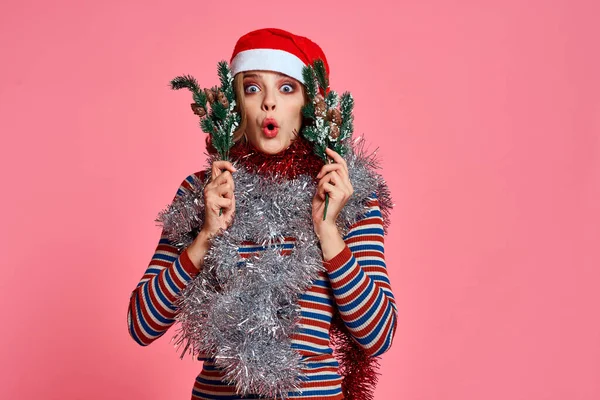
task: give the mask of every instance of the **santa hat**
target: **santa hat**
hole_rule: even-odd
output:
[[[304,84],[302,73],[303,66],[311,64],[316,59],[323,60],[328,77],[329,75],[329,67],[323,50],[315,43],[306,37],[298,36],[284,30],[273,28],[264,28],[247,33],[239,38],[236,44],[230,61],[231,71],[234,76],[240,72],[252,70],[264,70],[282,73],[296,79]]]

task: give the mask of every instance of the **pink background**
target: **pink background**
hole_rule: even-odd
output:
[[[143,273],[160,235],[153,218],[169,203],[183,177],[202,168],[204,137],[189,107],[190,94],[170,90],[167,83],[178,74],[190,73],[205,87],[217,83],[216,62],[229,58],[237,37],[259,27],[279,27],[312,38],[324,48],[332,68],[331,86],[338,91],[350,90],[356,98],[356,134],[363,134],[379,153],[396,202],[386,252],[390,277],[401,315],[393,348],[384,355],[376,399],[429,400],[600,399],[599,240],[600,228],[600,104],[598,3],[593,1],[413,1],[323,2],[306,1],[286,4],[280,1],[246,2],[53,1],[3,1],[0,11],[1,60],[0,111],[2,195],[2,276],[0,286],[3,315],[0,398],[10,399],[188,399],[201,363],[188,359],[180,360],[170,339],[172,331],[145,349],[128,337],[126,315],[129,296]]]

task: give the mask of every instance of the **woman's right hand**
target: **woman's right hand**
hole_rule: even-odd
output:
[[[218,160],[213,162],[210,181],[204,188],[204,198],[205,208],[204,223],[201,230],[209,237],[217,234],[220,230],[224,230],[228,228],[232,221],[235,210],[234,183],[232,173],[237,171],[229,161]]]
[[[232,175],[236,170],[230,162],[226,161],[215,161],[212,166],[210,182],[203,189],[204,197],[205,213],[203,226],[193,242],[187,249],[188,256],[192,262],[199,270],[203,268],[204,258],[210,246],[210,239],[221,230],[225,230],[231,224],[235,210],[234,183]]]

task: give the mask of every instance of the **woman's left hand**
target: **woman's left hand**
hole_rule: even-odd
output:
[[[350,181],[346,162],[338,153],[327,147],[326,153],[334,162],[323,166],[317,177],[319,180],[315,194],[312,201],[312,218],[316,235],[320,238],[323,234],[332,232],[332,230],[337,232],[337,227],[335,222],[340,212],[347,202],[353,193],[353,188]],[[329,196],[326,219],[323,220],[326,192]]]

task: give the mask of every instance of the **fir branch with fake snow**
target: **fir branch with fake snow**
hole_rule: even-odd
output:
[[[235,110],[236,105],[232,74],[227,61],[220,61],[217,66],[218,74],[221,85],[210,88],[201,89],[196,79],[189,75],[179,76],[170,81],[172,90],[187,88],[192,92],[194,102],[191,106],[193,112],[200,117],[200,126],[202,131],[210,135],[211,143],[215,148],[222,160],[229,160],[229,151],[233,145],[233,135],[241,121],[241,116]],[[211,107],[208,111],[207,103]],[[223,214],[221,208],[219,215]]]
[[[344,92],[340,99],[335,91],[329,90],[329,80],[324,63],[320,58],[304,67],[302,73],[309,101],[302,109],[303,116],[312,122],[304,126],[302,132],[303,136],[314,145],[315,153],[327,163],[331,162],[325,150],[329,147],[343,157],[348,148],[347,141],[353,133],[353,111],[354,101],[352,95],[348,92]],[[323,220],[326,218],[329,196],[326,192]],[[325,97],[320,93],[326,93]]]
[[[221,85],[210,88],[201,89],[196,79],[189,75],[178,76],[170,82],[172,90],[177,90],[186,88],[192,92],[194,103],[190,103],[193,112],[200,117],[200,126],[202,131],[210,135],[212,144],[219,154],[222,160],[229,160],[229,151],[233,144],[233,134],[239,125],[241,120],[239,113],[234,110],[236,105],[233,84],[233,79],[229,65],[225,60],[218,63],[218,74]]]

